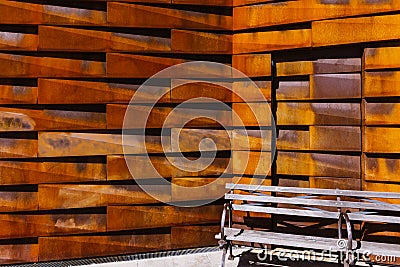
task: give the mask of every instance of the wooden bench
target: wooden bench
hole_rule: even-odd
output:
[[[383,202],[383,199],[400,199],[400,194],[380,192],[364,191],[320,189],[289,187],[263,186],[239,184],[227,184],[226,188],[230,191],[224,196],[229,202],[225,204],[221,222],[221,233],[216,237],[223,252],[222,266],[225,266],[225,259],[228,249],[230,253],[229,258],[233,259],[232,250],[233,242],[237,242],[266,245],[271,245],[275,247],[283,247],[321,251],[331,251],[335,253],[342,253],[344,266],[354,266],[357,260],[356,254],[363,255],[370,253],[374,255],[383,255],[395,257],[400,257],[400,244],[381,243],[355,240],[353,230],[353,222],[372,222],[396,224],[400,224],[400,205]],[[337,238],[281,233],[270,230],[246,230],[233,227],[232,215],[233,211],[238,211],[290,216],[311,217],[317,219],[332,219],[338,221],[338,234]],[[347,232],[347,237],[342,237],[343,224],[345,224]],[[280,207],[283,203],[290,206]],[[225,227],[227,216],[228,227]],[[351,208],[353,212],[346,210]],[[327,199],[329,196],[332,200]]]

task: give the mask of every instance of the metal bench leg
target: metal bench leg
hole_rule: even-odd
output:
[[[225,267],[225,263],[227,252],[227,248],[225,245],[223,249],[221,264],[221,267]]]
[[[221,238],[218,242],[219,246],[222,250],[222,254],[221,267],[224,267],[228,248],[228,243],[225,238],[226,238],[224,232],[226,217],[226,213],[229,206],[227,203],[224,206],[224,207],[221,220]]]
[[[229,248],[229,255],[228,259],[230,260],[234,260],[233,251],[233,249],[232,244],[228,244]]]

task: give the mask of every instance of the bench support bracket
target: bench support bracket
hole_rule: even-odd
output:
[[[352,230],[353,228],[347,212],[341,212],[339,216],[338,229],[338,247],[341,249],[346,249],[346,256],[344,260],[344,267],[347,267],[354,266],[356,262],[356,258],[354,257],[353,242],[353,234]],[[342,238],[342,229],[343,219],[344,221],[346,226],[347,234],[347,241]]]

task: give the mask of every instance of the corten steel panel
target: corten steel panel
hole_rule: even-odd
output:
[[[106,25],[106,12],[84,8],[75,8],[52,5],[33,4],[29,3],[1,0],[0,5],[2,13],[0,20],[0,24],[18,24],[22,25],[29,24],[62,25]]]
[[[107,53],[107,77],[114,78],[148,78],[156,74],[166,68],[175,65],[187,62],[187,61],[182,59],[162,57],[150,56],[137,55],[114,53]]]
[[[12,1],[2,0],[0,3],[2,12],[1,21],[2,24],[40,24],[42,21],[43,9],[43,5],[34,4],[21,2],[16,2]]]
[[[364,50],[364,66],[365,70],[376,69],[391,69],[400,68],[400,47],[383,47],[381,48],[369,48]]]
[[[39,26],[39,50],[46,51],[83,51],[87,52],[106,51],[109,45],[109,41],[111,33],[107,32],[88,30],[77,29],[71,28],[62,27],[46,26]]]
[[[131,229],[139,229],[163,227],[183,225],[200,224],[216,223],[220,221],[220,212],[222,212],[222,207],[219,205],[213,205],[209,206],[197,207],[191,208],[187,208],[168,206],[143,206],[127,207],[109,206],[108,209],[107,228],[111,231]],[[151,224],[147,223],[150,221],[152,222]]]
[[[252,5],[240,7],[234,9],[234,28],[235,30],[278,25],[283,25],[320,20],[324,20],[332,18],[349,17],[353,16],[387,12],[400,10],[400,6],[398,2],[392,1],[389,2],[385,1],[368,2],[352,1],[331,1],[321,0],[313,1],[302,0],[298,1],[288,1],[278,5],[268,4]],[[354,32],[354,36],[360,33]]]
[[[377,103],[365,102],[364,107],[364,119],[365,125],[377,126],[378,125],[400,125],[400,103]]]
[[[201,140],[208,138],[210,142],[204,142],[201,147],[202,151],[222,151],[227,150],[248,151],[246,150],[255,151],[270,151],[271,149],[272,130],[246,130],[242,129],[228,130],[191,129],[181,129],[171,128],[171,146],[172,152],[176,152],[180,151],[185,152],[193,152],[198,151],[199,147],[198,146]]]
[[[356,126],[361,124],[361,110],[360,104],[352,103],[316,103],[294,102],[278,102],[278,113],[277,125],[339,125],[352,125]]]
[[[38,208],[38,203],[37,192],[2,192],[0,196],[0,208],[1,212],[5,212],[26,211],[30,211],[37,210]]]
[[[232,58],[232,67],[242,72],[246,75],[250,77],[260,77],[271,76],[271,54],[245,54],[243,55],[234,55]]]
[[[171,4],[171,0],[125,0],[121,1],[118,2],[138,3],[143,3],[160,4]]]
[[[109,2],[107,16],[109,25],[127,27],[152,28],[170,28],[193,29],[216,30],[228,30],[232,29],[232,16],[214,14],[184,10],[180,10],[176,8],[168,7],[169,8],[131,4]]]
[[[237,81],[233,83],[233,102],[243,103],[244,102],[260,102],[271,101],[271,96],[272,98],[271,92],[272,82],[268,80],[262,80],[260,81]]]
[[[263,151],[259,152],[255,151],[232,151],[232,173],[235,175],[240,176],[241,174],[251,176],[255,175],[258,176],[265,176],[270,175],[270,166],[272,162],[272,157],[271,152],[267,151]]]
[[[372,153],[400,153],[400,147],[398,139],[400,132],[400,128],[376,127],[368,127],[368,126],[364,128],[364,151]],[[384,135],[384,142],[382,142],[382,138]]]
[[[310,95],[311,99],[352,99],[350,98],[361,99],[361,74],[319,74],[317,75],[312,75],[310,78]]]
[[[172,52],[177,53],[184,53],[195,54],[199,53],[216,54],[232,54],[232,36],[227,34],[220,34],[201,32],[178,30],[172,30],[171,37],[171,44]]]
[[[154,168],[152,168],[147,158],[143,156],[135,156],[127,156],[126,159],[122,156],[107,156],[107,179],[111,181],[115,180],[116,181],[132,180],[133,177],[128,168],[127,163],[136,168],[140,169],[140,173],[134,176],[140,179],[149,179],[157,177],[159,175],[165,178],[179,177],[218,176],[222,175],[226,170],[229,163],[229,158],[215,158],[209,166],[202,171],[196,172],[179,168],[179,164],[181,161],[179,157],[167,159],[165,156],[150,156],[150,161]],[[177,164],[177,167],[171,164],[170,160]]]
[[[132,106],[124,105],[109,104],[107,107],[107,129],[120,129],[124,126],[128,128],[139,128],[144,126],[142,121],[136,120],[125,121],[125,126],[124,123],[125,115],[127,111],[132,112],[135,116],[142,117],[148,115],[145,127],[148,128],[162,128],[165,121],[167,117],[172,110],[172,107],[158,107],[154,108],[150,106]]]
[[[182,107],[183,108],[162,107],[158,107],[131,105],[123,105],[111,104],[107,106],[107,129],[121,129],[123,125],[127,129],[137,129],[143,127],[143,121],[139,120],[126,120],[124,125],[124,120],[126,112],[128,112],[137,116],[148,116],[145,126],[147,128],[167,128],[182,127],[182,124],[187,121],[187,126],[192,127],[205,128],[214,127],[218,127],[221,125],[228,127],[232,125],[231,111],[223,110],[201,109],[201,113],[206,115],[202,116],[199,116],[193,119],[192,118],[200,112],[194,109]],[[169,116],[172,112],[173,116]]]
[[[11,54],[6,54],[2,53],[0,56],[0,78],[27,78],[50,77],[76,77],[74,78],[83,77],[105,77],[105,63],[97,61],[59,58],[48,57],[30,56]]]
[[[352,178],[348,178],[326,177],[310,177],[309,180],[311,189],[312,188],[317,188],[330,189],[343,188],[343,190],[362,190],[361,187],[360,179]]]
[[[280,130],[279,135],[277,139],[277,149],[280,150],[310,150],[310,132],[305,130]]]
[[[37,103],[38,95],[38,89],[37,87],[29,86],[20,86],[4,85],[0,85],[0,103],[3,104],[35,104]]]
[[[364,170],[364,178],[366,181],[387,182],[400,182],[397,170],[399,169],[400,165],[400,160],[396,158],[378,158],[369,156],[365,156],[364,161],[365,161]]]
[[[279,101],[292,100],[290,101],[303,100],[310,100],[310,82],[308,81],[280,81],[276,93],[276,99]]]
[[[232,113],[232,122],[233,126],[240,127],[244,126],[265,127],[272,126],[272,119],[270,106],[265,102],[257,102],[253,103],[234,103],[232,106],[233,115]]]
[[[400,32],[399,28],[400,20],[400,15],[390,15],[386,16],[379,16],[356,18],[350,18],[334,20],[312,22],[313,37],[312,40],[314,47],[334,45],[345,44],[379,41],[391,40],[398,38]]]
[[[106,24],[106,12],[102,11],[86,9],[87,8],[74,8],[55,6],[47,5],[43,5],[42,23],[48,25],[86,25],[101,26]]]
[[[0,239],[20,238],[24,238],[40,236],[65,235],[85,233],[102,232],[106,231],[106,216],[103,214],[70,214],[66,215],[62,214],[28,215],[22,215],[11,214],[7,215],[0,215],[0,224],[1,228],[0,233]]]
[[[117,52],[119,51],[124,52],[151,53],[158,53],[171,52],[171,38],[149,36],[145,35],[138,35],[119,33],[111,33],[109,46],[109,50]]]
[[[25,263],[36,262],[38,261],[39,245],[35,244],[17,244],[13,245],[2,245],[1,256],[0,264],[10,264]]]
[[[229,7],[233,5],[233,0],[205,0],[201,1],[195,0],[172,0],[172,3],[175,4],[197,5],[216,6],[225,6]],[[161,0],[156,0],[159,1],[163,1]]]
[[[320,59],[313,61],[305,61],[283,62],[277,63],[277,76],[293,76],[300,75],[323,74],[344,73],[361,72],[361,58],[342,58],[340,59]]]
[[[382,72],[376,71],[378,72],[365,72],[363,78],[363,97],[379,97],[383,98],[386,97],[395,97],[400,94],[399,90],[400,86],[400,71],[388,71]]]
[[[182,178],[172,178],[171,180],[172,186],[171,184],[172,201],[186,201],[209,200],[219,198],[227,192],[225,188],[226,184],[232,182],[232,178],[213,178],[191,177],[184,177]],[[190,194],[182,194],[182,187],[191,188]],[[207,187],[207,185],[212,183],[213,187]],[[184,237],[181,239],[185,239]]]
[[[78,29],[61,27],[45,26],[39,26],[39,45],[38,49],[42,51],[66,51],[89,52],[110,52],[114,51],[147,53],[166,52],[171,52],[171,42],[169,38],[164,38],[151,36],[128,34],[95,30]]]
[[[0,50],[14,50],[33,51],[37,50],[38,46],[38,35],[32,34],[17,33],[11,32],[0,32]]]
[[[220,232],[219,226],[180,226],[178,227],[171,227],[171,242],[172,248],[180,248],[184,247],[191,248],[195,242],[200,247],[207,246],[211,243],[215,242],[215,234]]]
[[[38,143],[37,139],[19,138],[0,138],[0,158],[36,158],[38,154]]]
[[[171,88],[173,88],[170,92],[171,98],[171,102],[176,103],[181,103],[192,99],[201,98],[209,98],[220,101],[226,103],[233,102],[234,94],[234,89],[235,85],[231,82],[218,82],[218,84],[212,84],[207,82],[201,81],[194,79],[171,79]],[[199,102],[207,102],[207,100],[196,100]]]
[[[38,139],[38,155],[41,157],[62,157],[85,156],[96,156],[118,154],[124,154],[124,150],[128,154],[160,153],[164,152],[161,142],[161,136],[156,136],[132,135],[129,140],[130,142],[123,149],[122,134],[108,134],[86,133],[58,132],[40,132]]]
[[[240,33],[234,34],[233,41],[233,53],[236,54],[252,53],[273,51],[300,48],[307,48],[311,47],[311,30],[307,29],[302,29],[300,30],[272,31],[268,32]]]
[[[199,143],[206,138],[209,139],[208,142],[203,142],[201,145],[201,151],[227,151],[231,150],[231,140],[232,132],[224,130],[196,129],[183,129],[171,128],[171,152],[195,152],[199,150]]]
[[[361,74],[317,74],[315,75],[309,75],[309,81],[282,81],[279,83],[279,87],[277,91],[277,100],[320,100],[325,99],[329,100],[338,99],[361,99]]]
[[[248,150],[253,151],[271,151],[272,141],[272,130],[246,130],[240,129],[238,130],[233,130],[231,134],[231,144],[232,150],[236,150],[239,151],[244,150],[244,151]]]
[[[66,162],[29,162],[7,161],[0,161],[0,171],[2,179],[0,181],[0,185],[20,185],[50,183],[75,182],[106,181],[106,168],[105,164],[99,163],[88,163],[80,162],[82,163]]]
[[[355,126],[310,126],[310,150],[329,151],[348,151],[361,152],[361,131],[360,127]]]
[[[293,175],[316,176],[320,177],[324,176],[329,177],[343,177],[360,178],[360,158],[356,156],[348,156],[329,154],[306,153],[290,152],[280,152],[278,156],[277,165],[279,174]]]
[[[390,184],[388,183],[379,183],[373,182],[363,181],[362,186],[363,190],[368,191],[388,192],[399,192],[400,190],[400,185],[397,183]],[[385,200],[387,201],[394,204],[399,204],[400,202],[398,199],[391,199],[389,200]],[[398,234],[398,230],[394,230],[395,234]]]
[[[233,6],[236,7],[246,5],[256,4],[272,2],[275,0],[233,0]]]
[[[124,185],[120,186],[112,185],[88,185],[80,184],[76,185],[60,184],[45,184],[43,185],[39,185],[39,209],[42,210],[70,209],[75,208],[80,208],[99,207],[111,205],[128,205],[133,203],[138,204],[150,204],[159,202],[151,197],[141,190],[139,186],[135,185]],[[165,197],[165,201],[170,201],[167,194]]]
[[[39,104],[96,104],[119,103],[128,104],[134,95],[136,100],[145,103],[152,103],[158,100],[153,94],[138,90],[140,88],[140,84],[122,84],[107,82],[100,82],[56,79],[45,79],[39,78],[38,83],[37,96]],[[159,101],[168,103],[170,98],[169,95],[169,87],[155,87],[155,90],[164,95]]]
[[[30,109],[8,108],[0,108],[0,131],[3,132],[26,131],[57,130],[72,130],[95,129],[106,129],[106,117],[104,113],[92,112],[85,112],[62,110],[38,110]]]

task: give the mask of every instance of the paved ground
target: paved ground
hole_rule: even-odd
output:
[[[118,262],[101,264],[80,266],[81,267],[154,267],[220,267],[221,263],[222,251],[217,251],[215,252],[208,252],[191,254],[185,255],[162,257],[149,259],[145,259],[122,262]],[[337,261],[325,260],[322,262],[294,261],[276,262],[251,264],[255,262],[251,260],[250,261],[242,260],[239,264],[239,258],[235,258],[235,261],[226,260],[225,265],[227,267],[247,267],[251,266],[288,267],[338,267]],[[376,265],[369,265],[359,262],[356,266],[363,267],[378,266]],[[234,255],[240,254],[243,250],[235,249],[234,251]],[[384,267],[381,264],[380,267]]]
[[[222,252],[211,252],[185,255],[165,257],[159,258],[139,260],[124,262],[111,263],[94,265],[87,265],[93,267],[132,267],[220,267],[221,262]],[[238,267],[238,258],[234,261],[226,260],[226,267]]]

